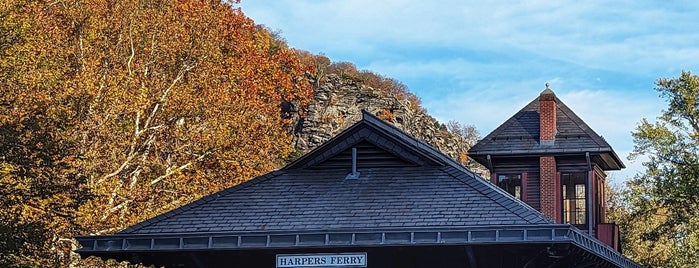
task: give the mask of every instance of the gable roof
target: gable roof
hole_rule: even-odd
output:
[[[605,245],[569,225],[555,223],[546,216],[476,175],[439,151],[365,112],[362,120],[323,145],[281,169],[205,197],[192,203],[137,224],[113,235],[76,237],[83,247],[77,253],[127,260],[130,253],[152,252],[158,256],[163,252],[186,252],[208,250],[265,249],[286,248],[410,245],[468,244],[571,243],[581,250],[591,253],[606,262],[624,267],[634,267],[633,263]],[[357,148],[357,168],[360,174],[358,178],[350,178],[351,166],[342,163],[346,159],[347,149]]]
[[[366,111],[362,111],[362,119],[325,143],[303,156],[289,164],[284,169],[286,170],[300,168],[317,167],[320,162],[327,161],[331,161],[344,151],[356,146],[361,140],[380,150],[386,151],[396,158],[402,159],[411,164],[420,166],[441,165],[461,165],[456,162],[436,149],[411,136],[394,126],[387,123]],[[367,158],[368,162],[373,159]]]
[[[442,153],[392,126],[365,112],[361,121],[344,131],[328,142],[288,165],[284,168],[203,198],[191,204],[128,228],[119,234],[171,233],[192,232],[310,230],[359,227],[366,228],[462,226],[512,224],[552,224],[549,218],[482,179]],[[347,159],[346,154],[352,148],[358,148],[357,164],[360,175],[358,179],[346,179],[351,170],[351,157]]]
[[[554,95],[556,106],[556,136],[553,144],[542,145],[539,139],[540,129],[539,100],[536,98],[477,143],[469,151],[469,156],[487,166],[487,156],[514,156],[564,154],[579,154],[589,152],[604,170],[617,170],[625,167],[623,163],[606,140],[595,132],[563,102]]]

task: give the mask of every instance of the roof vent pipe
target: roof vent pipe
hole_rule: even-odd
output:
[[[357,149],[358,148],[354,147],[352,149],[352,169],[351,173],[347,175],[346,179],[358,179],[358,178],[360,174],[357,170]]]

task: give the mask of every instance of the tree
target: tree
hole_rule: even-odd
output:
[[[666,235],[651,235],[667,221],[667,210],[659,207],[656,213],[640,213],[642,207],[649,206],[641,196],[648,194],[647,186],[638,185],[634,182],[630,182],[624,187],[611,187],[606,190],[608,209],[606,216],[608,221],[617,223],[620,229],[622,250],[625,255],[648,267],[684,267],[680,264],[686,261],[688,252],[685,247],[684,253],[674,244],[674,237]]]
[[[276,168],[292,150],[289,120],[281,116],[280,103],[293,101],[303,108],[313,94],[305,75],[310,68],[299,61],[298,54],[227,2],[215,1],[101,0],[45,1],[4,0],[0,6],[0,149],[3,153],[0,163],[0,266],[68,266],[73,235],[113,233],[135,223]]]
[[[49,40],[61,40],[63,33],[58,25],[50,26],[36,22],[45,19],[41,4],[16,1],[4,1],[0,7],[0,79],[0,267],[56,267],[68,259],[72,243],[71,238],[75,231],[77,219],[76,209],[90,198],[90,193],[85,184],[87,177],[80,170],[78,158],[78,141],[71,131],[79,122],[65,119],[75,115],[70,107],[77,103],[67,96],[71,93],[58,89],[70,77],[65,74],[68,55],[60,53],[65,48],[64,43]],[[55,105],[60,102],[65,105]]]
[[[475,126],[462,124],[455,120],[451,120],[446,124],[446,128],[450,135],[447,135],[454,141],[451,143],[455,144],[458,148],[457,150],[459,153],[457,157],[455,157],[459,162],[472,169],[477,170],[479,166],[475,161],[470,161],[467,151],[479,140],[479,133]]]
[[[637,233],[627,239],[626,244],[630,250],[630,255],[640,260],[652,260],[651,256],[661,251],[667,252],[662,259],[655,261],[647,261],[648,265],[672,267],[695,267],[699,266],[699,208],[699,142],[699,77],[683,71],[678,78],[657,80],[656,89],[669,105],[653,124],[644,118],[633,133],[635,148],[630,157],[646,156],[648,160],[642,164],[646,167],[645,173],[630,181],[627,202],[629,209],[628,221]]]

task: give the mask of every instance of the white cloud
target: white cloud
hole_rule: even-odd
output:
[[[633,1],[514,1],[504,4],[500,1],[467,2],[461,1],[364,1],[280,1],[270,2],[242,1],[243,10],[259,22],[282,30],[291,44],[315,52],[368,53],[395,42],[419,45],[461,46],[499,50],[522,50],[549,58],[578,64],[586,67],[614,71],[640,72],[644,74],[666,70],[655,65],[681,65],[688,68],[697,66],[695,60],[699,52],[699,34],[693,32],[697,3],[684,3],[682,7],[673,9],[665,3],[654,6],[645,6]]]
[[[402,0],[374,1],[304,0],[256,1],[248,0],[240,4],[244,12],[257,22],[280,30],[291,46],[317,53],[322,52],[334,61],[346,61],[401,81],[420,97],[430,113],[442,121],[455,120],[476,125],[484,136],[538,95],[548,81],[559,97],[599,134],[604,136],[623,159],[633,149],[630,133],[642,117],[654,118],[664,106],[652,89],[654,80],[661,77],[676,77],[681,70],[699,71],[699,32],[695,31],[699,5],[697,1],[663,2],[622,0],[618,1],[495,1],[424,1]],[[640,161],[629,168],[628,174],[640,169]]]

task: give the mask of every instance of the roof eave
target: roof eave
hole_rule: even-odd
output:
[[[521,150],[512,150],[506,151],[500,150],[496,151],[496,150],[489,151],[485,150],[477,151],[469,151],[469,157],[482,165],[486,166],[488,165],[487,156],[496,157],[511,157],[516,158],[525,157],[536,157],[548,155],[570,155],[583,154],[588,152],[594,155],[599,155],[606,166],[605,170],[620,170],[626,167],[624,164],[615,152],[615,151],[610,148],[586,148],[564,149],[551,148],[551,149],[542,148],[537,149]]]
[[[83,247],[76,252],[83,256],[106,254],[129,254],[135,252],[165,252],[201,250],[230,250],[275,249],[322,247],[371,246],[402,246],[470,244],[519,244],[542,243],[571,243],[598,257],[622,267],[641,267],[613,249],[570,225],[562,224],[543,224],[541,225],[501,225],[479,226],[435,227],[332,230],[279,231],[257,232],[144,234],[129,234],[101,236],[81,236],[75,237]],[[421,239],[415,239],[415,233],[420,234]]]

